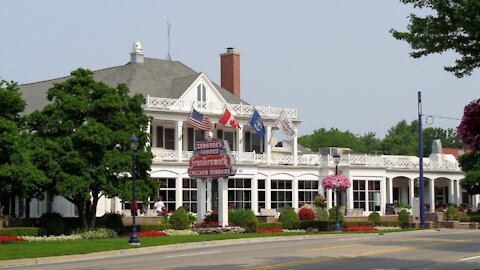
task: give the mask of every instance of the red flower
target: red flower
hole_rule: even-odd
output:
[[[300,219],[303,220],[313,220],[315,216],[315,215],[314,211],[308,208],[301,208],[298,214]]]
[[[25,239],[20,237],[14,236],[0,236],[0,243],[7,242],[21,242],[26,241]]]
[[[169,236],[166,233],[158,231],[153,230],[149,230],[151,231],[139,232],[137,233],[139,237],[146,237],[163,236]]]
[[[343,230],[348,231],[372,231],[377,230],[376,228],[367,226],[353,226],[346,228]]]

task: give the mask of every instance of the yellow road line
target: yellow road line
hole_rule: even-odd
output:
[[[345,255],[330,257],[315,259],[297,261],[279,264],[275,264],[249,268],[251,270],[264,270],[285,268],[290,267],[309,264],[338,260],[351,258],[368,256],[382,254],[394,253],[395,252],[413,250],[428,247],[447,245],[453,242],[472,242],[468,240],[460,241],[462,240],[453,240],[446,242],[439,242],[426,244],[416,245],[379,250],[363,252],[353,253]]]

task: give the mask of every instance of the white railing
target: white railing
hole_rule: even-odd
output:
[[[162,98],[147,96],[147,109],[152,110],[172,111],[179,112],[190,112],[191,108],[193,107],[204,113],[217,114],[222,114],[226,104],[224,103],[200,102],[195,100],[173,99]],[[297,109],[284,108],[247,105],[248,104],[229,104],[229,107],[234,111],[236,115],[243,116],[251,116],[255,108],[262,117],[271,118],[278,118],[283,110],[290,119],[297,119]]]
[[[360,155],[348,154],[341,157],[339,166],[372,167],[379,167],[389,169],[408,169],[410,170],[419,168],[419,161],[413,157],[406,157],[375,155]],[[158,148],[152,148],[152,152],[154,157],[154,163],[160,163],[166,161],[175,161],[188,162],[193,153],[190,151],[183,151],[180,161],[176,150],[169,150]],[[323,156],[312,154],[306,154],[297,156],[297,164],[311,166],[334,166],[334,162],[332,156]],[[258,154],[254,152],[239,152],[233,151],[232,153],[237,163],[267,164],[267,154]],[[443,161],[443,162],[430,161],[427,157],[424,161],[424,169],[428,171],[461,171],[458,162]],[[270,160],[270,164],[275,165],[294,165],[294,155],[271,154]]]

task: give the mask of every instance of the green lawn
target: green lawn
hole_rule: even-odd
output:
[[[151,237],[140,237],[141,246],[133,246],[128,243],[129,238],[127,237],[105,239],[87,240],[56,241],[52,242],[9,242],[0,244],[0,260],[6,260],[28,258],[33,258],[64,255],[85,254],[102,251],[117,250],[144,247],[165,245],[183,243],[219,240],[280,236],[305,235],[305,233],[291,232],[285,232],[281,233],[263,233],[227,234],[199,235],[185,236]]]

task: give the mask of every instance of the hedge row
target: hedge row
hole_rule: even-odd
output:
[[[263,223],[258,223],[258,230],[264,230],[279,229],[283,229],[283,224],[280,222],[275,222],[265,223],[261,222]]]

